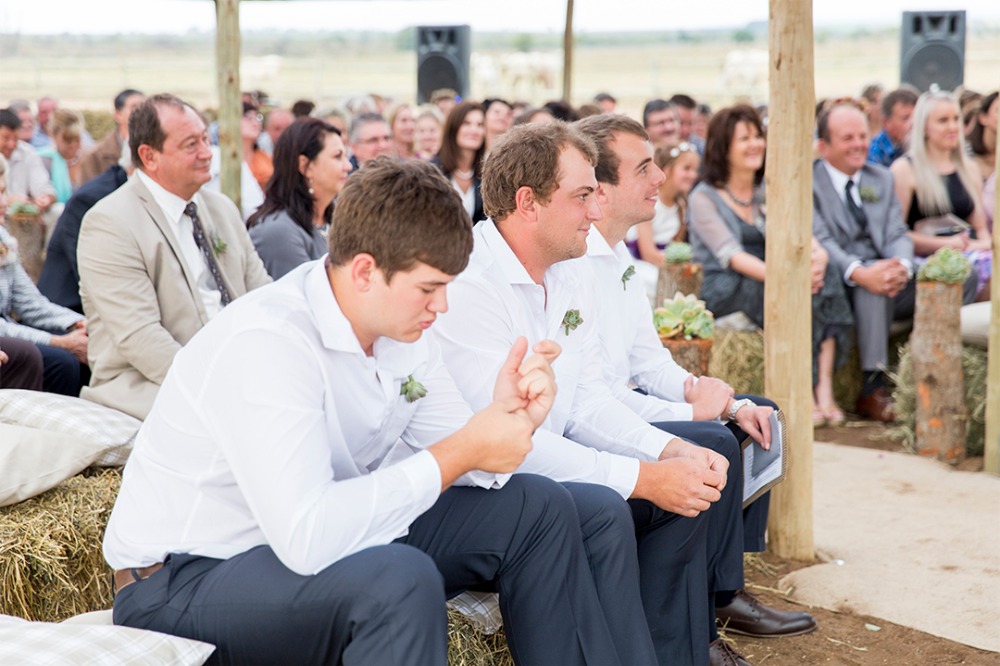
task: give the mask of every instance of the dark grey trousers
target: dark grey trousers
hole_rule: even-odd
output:
[[[218,647],[209,664],[447,664],[446,597],[470,588],[499,590],[508,644],[518,664],[650,664],[656,661],[642,611],[631,521],[624,500],[607,488],[582,484],[561,485],[536,475],[516,475],[501,491],[453,487],[411,525],[409,534],[391,544],[370,548],[340,560],[313,576],[300,576],[287,569],[265,545],[224,560],[172,554],[161,571],[120,591],[114,606],[115,623],[203,640]]]

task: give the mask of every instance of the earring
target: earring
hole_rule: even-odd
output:
[[[314,189],[312,186],[313,182],[313,178],[309,178],[308,181],[308,185],[309,185],[308,189],[308,193],[311,195],[315,194],[314,193]]]

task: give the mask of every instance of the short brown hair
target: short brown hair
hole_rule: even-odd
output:
[[[550,123],[531,123],[514,126],[499,137],[484,165],[481,189],[485,213],[496,222],[503,220],[516,209],[516,193],[522,187],[531,187],[537,202],[547,204],[558,186],[559,177],[558,164],[560,153],[564,147],[570,146],[580,151],[592,165],[596,166],[598,153],[593,141],[574,128],[561,121],[555,121]]]
[[[908,87],[902,87],[894,90],[885,95],[882,99],[881,106],[882,117],[887,118],[891,116],[896,105],[901,104],[905,106],[915,107],[918,98],[918,94]]]
[[[419,261],[450,275],[458,275],[467,266],[473,243],[472,223],[456,190],[432,164],[417,160],[399,160],[386,156],[379,156],[351,175],[337,199],[328,241],[331,263],[342,266],[360,253],[371,254],[389,282],[395,272],[411,270]]]
[[[141,145],[148,145],[158,151],[162,151],[166,136],[159,118],[159,108],[164,107],[172,107],[182,111],[187,107],[197,112],[191,105],[172,94],[166,93],[160,93],[147,98],[130,114],[128,125],[129,133],[129,145],[132,157],[132,163],[138,168],[145,167],[138,152]]]
[[[729,151],[738,122],[746,122],[756,129],[762,136],[766,136],[760,116],[755,108],[744,103],[718,110],[711,120],[707,128],[704,161],[703,181],[720,188],[724,187],[730,176]],[[764,178],[764,165],[755,175],[755,184],[759,184]]]
[[[571,125],[595,143],[598,153],[598,159],[595,168],[595,174],[598,182],[615,186],[619,185],[619,175],[620,159],[610,145],[615,139],[615,135],[620,133],[631,134],[645,141],[648,141],[648,134],[641,124],[630,117],[620,114],[604,114],[584,118]]]

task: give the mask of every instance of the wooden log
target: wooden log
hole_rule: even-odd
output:
[[[241,204],[241,169],[242,153],[240,131],[240,119],[242,115],[242,100],[240,88],[240,51],[239,0],[216,0],[217,19],[216,42],[216,61],[219,104],[218,120],[219,124],[219,145],[221,162],[220,185],[222,193],[226,195],[240,208]]]
[[[960,327],[961,285],[932,282],[917,282],[914,328],[911,339],[916,406],[915,436],[918,452],[922,455],[934,457],[955,464],[965,458],[967,409],[965,404]]]
[[[682,367],[696,376],[708,376],[713,342],[711,339],[693,339],[689,340],[672,338],[671,339],[661,338],[661,342],[671,353],[675,361]]]
[[[685,295],[692,294],[700,298],[700,294],[704,275],[702,265],[694,262],[687,262],[679,264],[664,264],[659,270],[655,299],[655,303],[660,304],[666,299],[670,299],[678,292]]]
[[[812,203],[812,158],[814,115],[813,28],[812,2],[799,0],[769,0],[769,113],[766,175],[768,200],[767,257],[768,278],[765,282],[765,394],[779,404],[786,415],[788,468],[785,479],[772,493],[769,526],[769,549],[780,556],[805,561],[814,560],[812,459],[811,304],[810,274]]]
[[[6,225],[9,232],[17,241],[20,260],[23,267],[33,282],[37,284],[44,261],[45,251],[46,229],[41,215],[29,215],[21,213],[6,216]]]

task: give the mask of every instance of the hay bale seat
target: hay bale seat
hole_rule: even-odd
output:
[[[111,469],[73,477],[37,497],[0,509],[0,613],[40,621],[61,621],[78,614],[110,608],[114,599],[110,585],[110,569],[104,560],[101,547],[105,528],[121,483],[120,471]],[[449,663],[455,666],[514,666],[502,629],[493,635],[484,635],[457,611],[449,610]]]
[[[963,344],[962,355],[962,366],[964,377],[964,393],[967,412],[966,453],[970,456],[984,456],[985,428],[985,410],[987,383],[987,351],[977,346]],[[916,392],[913,380],[911,348],[905,344],[900,350],[900,358],[897,373],[892,376],[896,387],[893,393],[897,408],[897,425],[889,433],[901,439],[904,445],[910,451],[916,454],[915,432]]]

